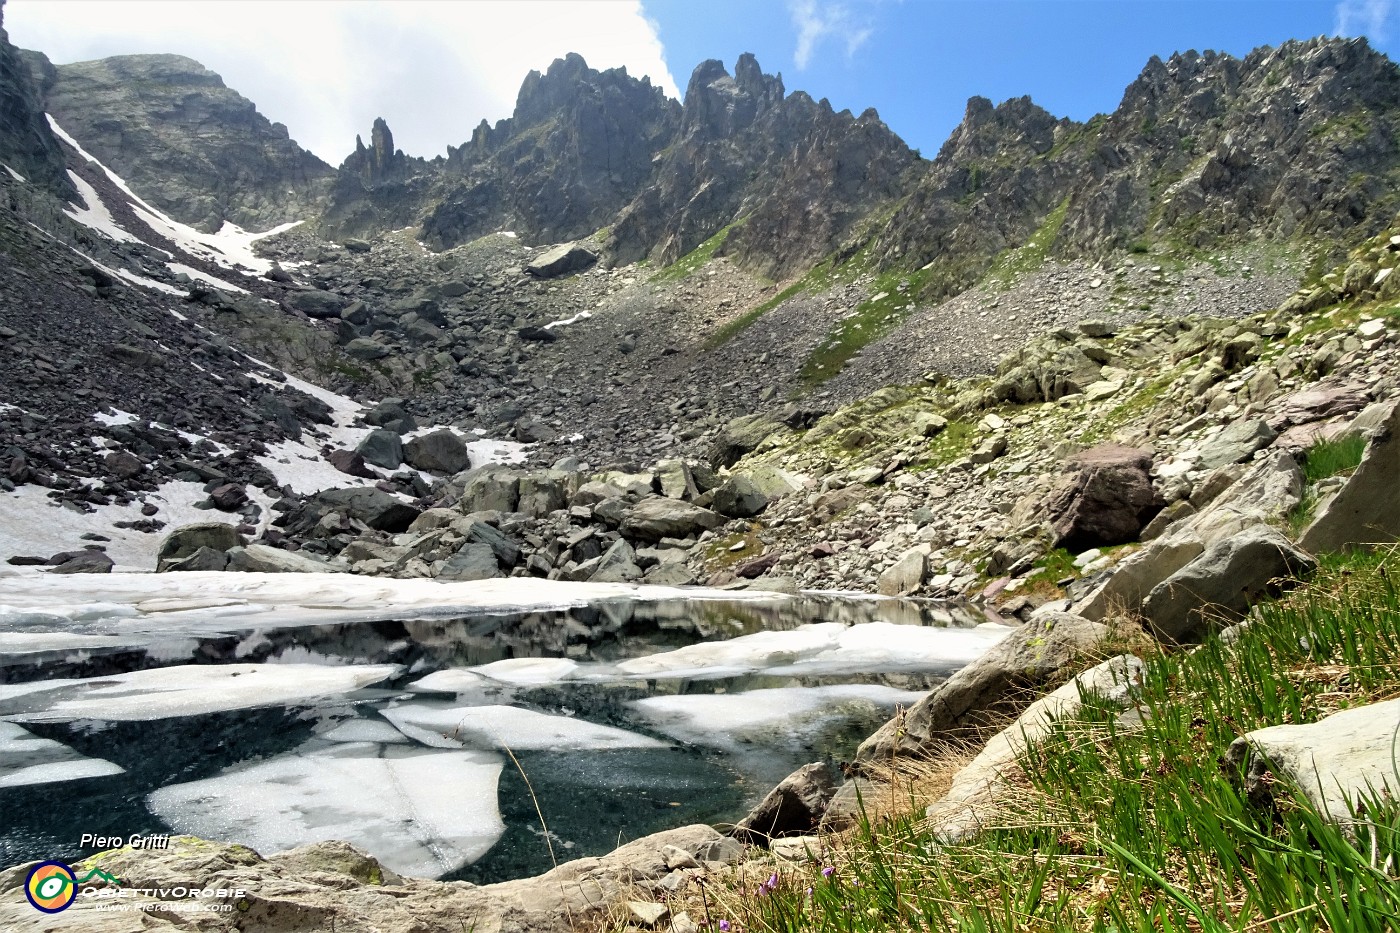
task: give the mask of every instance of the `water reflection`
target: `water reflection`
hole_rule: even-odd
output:
[[[445,877],[489,882],[545,870],[551,863],[544,831],[519,771],[498,752],[505,742],[438,741],[393,726],[404,708],[419,716],[492,706],[525,708],[562,724],[582,720],[651,738],[651,747],[560,749],[535,745],[515,756],[533,784],[559,859],[609,851],[618,841],[684,823],[733,821],[777,780],[803,762],[844,757],[899,703],[910,702],[968,659],[955,651],[941,661],[934,652],[903,662],[898,653],[867,668],[803,667],[805,655],[772,651],[746,667],[637,667],[637,659],[688,658],[685,649],[825,623],[833,630],[870,623],[945,630],[949,639],[988,620],[976,609],[930,601],[853,599],[822,595],[761,602],[606,600],[566,611],[483,613],[454,618],[425,617],[289,626],[272,617],[241,628],[128,631],[120,621],[68,626],[63,636],[92,636],[82,646],[0,655],[1,714],[35,735],[124,769],[121,774],[0,789],[0,868],[33,858],[81,858],[76,844],[82,832],[125,835],[181,828],[166,801],[187,785],[219,787],[268,763],[297,775],[295,762],[335,757],[397,757],[453,747],[502,759],[496,798],[460,802],[460,806],[499,807],[506,830],[484,858]],[[34,721],[67,693],[23,690],[28,686],[186,665],[398,665],[399,674],[368,689],[277,707],[161,717],[147,722]],[[516,670],[529,659],[556,659],[568,676],[496,680],[465,671],[456,681],[474,686],[426,690],[416,684],[430,675],[495,664]],[[256,814],[245,815],[230,839],[256,831]],[[375,787],[346,787],[344,796],[377,792]],[[0,788],[8,764],[0,748]]]

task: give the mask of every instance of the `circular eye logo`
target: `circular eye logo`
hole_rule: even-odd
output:
[[[37,910],[47,913],[58,913],[70,906],[77,896],[77,886],[75,874],[69,865],[56,861],[48,861],[38,864],[28,875],[25,891],[27,899]]]

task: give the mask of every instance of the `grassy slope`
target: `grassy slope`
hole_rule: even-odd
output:
[[[1400,811],[1393,802],[1372,810],[1377,832],[1357,845],[1336,827],[1322,822],[1286,786],[1276,786],[1273,806],[1251,803],[1221,756],[1235,736],[1271,724],[1313,722],[1339,709],[1400,695],[1400,593],[1391,580],[1400,558],[1394,554],[1330,562],[1310,585],[1258,610],[1256,619],[1233,645],[1214,639],[1198,650],[1151,657],[1132,725],[1091,706],[1026,755],[1019,796],[1006,823],[961,846],[941,847],[915,814],[866,825],[829,854],[825,864],[782,865],[774,886],[756,894],[769,869],[707,894],[709,918],[739,931],[853,931],[903,929],[998,931],[1296,930],[1381,931],[1400,925],[1400,892],[1394,859],[1400,856]]]

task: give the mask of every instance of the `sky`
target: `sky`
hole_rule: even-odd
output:
[[[622,66],[679,99],[696,64],[715,57],[731,68],[741,52],[754,52],[765,71],[782,73],[788,93],[799,89],[856,114],[871,106],[910,145],[931,158],[960,120],[970,95],[998,101],[1027,94],[1053,114],[1081,120],[1115,109],[1124,90],[1152,55],[1211,49],[1241,56],[1258,46],[1320,35],[1364,36],[1394,59],[1400,51],[1400,0],[595,0],[204,0],[180,3],[155,0],[8,0],[4,23],[15,45],[39,50],[61,63],[139,52],[174,52],[198,59],[321,158],[338,165],[379,115],[388,121],[399,149],[429,158],[468,139],[477,122],[508,117],[524,75],[573,50],[598,69]]]

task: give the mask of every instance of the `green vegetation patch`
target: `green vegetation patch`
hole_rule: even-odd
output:
[[[712,259],[734,229],[744,221],[741,219],[724,227],[689,253],[657,272],[652,282],[669,282],[684,279],[700,269]]]
[[[1060,234],[1068,213],[1069,201],[1068,196],[1048,214],[1040,226],[1023,245],[1003,252],[996,259],[987,275],[986,282],[1004,288],[1009,288],[1025,274],[1036,271],[1043,266]]]
[[[810,353],[800,372],[800,378],[807,386],[815,386],[837,375],[848,361],[867,346],[884,336],[905,320],[913,310],[917,297],[931,277],[932,270],[927,267],[911,272],[888,270],[877,274],[869,287],[870,297],[858,305],[854,311],[842,319],[823,342]]]
[[[1396,557],[1387,555],[1326,561],[1312,584],[1257,610],[1255,619],[1229,644],[1213,637],[1195,651],[1150,656],[1127,714],[1092,699],[1021,756],[1022,775],[1010,778],[1009,809],[975,835],[952,842],[932,836],[915,783],[905,787],[907,815],[868,819],[851,835],[817,850],[816,862],[783,862],[738,876],[729,887],[708,886],[691,913],[734,933],[817,931],[954,930],[984,933],[1203,931],[1375,931],[1395,930],[1400,914],[1400,803],[1373,795],[1365,802],[1365,830],[1354,835],[1321,817],[1281,775],[1267,783],[1272,800],[1248,797],[1241,768],[1224,762],[1225,749],[1242,733],[1276,724],[1315,722],[1339,710],[1400,694],[1400,594],[1394,582]],[[940,775],[937,763],[923,767],[919,781]],[[872,810],[888,801],[864,801]]]

